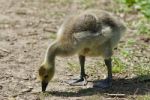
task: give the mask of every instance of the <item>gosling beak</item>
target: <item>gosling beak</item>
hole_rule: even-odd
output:
[[[42,92],[44,92],[45,91],[48,84],[48,82],[42,81],[41,85],[42,83]]]

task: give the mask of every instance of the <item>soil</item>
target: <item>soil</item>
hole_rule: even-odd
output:
[[[70,86],[64,83],[64,80],[78,76],[79,76],[79,70],[78,57],[76,56],[62,58],[61,56],[56,59],[56,73],[54,79],[50,82],[46,93],[41,93],[41,85],[37,78],[38,69],[43,60],[45,53],[45,51],[48,46],[55,38],[56,33],[58,29],[66,15],[73,12],[73,11],[86,9],[86,5],[82,5],[77,1],[73,3],[70,1],[64,0],[60,1],[56,0],[12,0],[0,0],[0,100],[86,100],[115,99],[124,100],[131,99],[135,99],[137,95],[144,95],[150,93],[150,83],[137,82],[137,78],[128,78],[133,74],[129,73],[115,74],[112,88],[108,89],[97,89],[90,87],[90,83],[96,82],[96,81],[105,77],[106,75],[106,71],[102,58],[87,58],[87,62],[86,64],[87,68],[87,72],[89,75],[89,85],[85,86],[78,87],[74,86]],[[100,7],[109,10],[106,6],[113,2],[109,0],[101,0],[97,2],[96,8],[100,9],[99,4],[104,5]],[[141,40],[149,41],[148,37],[147,40],[143,37]],[[125,44],[125,40],[122,40],[121,44]],[[133,37],[128,35],[125,37]],[[101,67],[95,67],[97,66],[103,66]],[[113,95],[107,95],[109,94],[115,94]],[[112,6],[108,6],[111,8]],[[148,44],[147,42],[144,44]]]

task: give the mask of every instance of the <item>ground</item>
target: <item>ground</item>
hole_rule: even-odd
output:
[[[131,12],[125,12],[120,10],[124,6],[118,4],[113,1],[109,0],[71,0],[6,0],[0,0],[0,100],[67,100],[114,100],[127,100],[129,99],[150,100],[150,53],[150,36],[143,34],[136,34],[139,30],[137,25],[141,17],[141,15],[135,11]],[[72,13],[76,11],[82,11],[89,8],[104,9],[104,10],[111,11],[124,20],[128,28],[125,36],[123,37],[118,46],[118,49],[114,51],[113,62],[114,69],[113,70],[113,84],[111,88],[107,89],[98,89],[90,87],[90,83],[95,82],[106,77],[106,69],[102,58],[87,58],[86,63],[86,72],[89,76],[88,80],[89,84],[86,86],[79,87],[66,85],[64,81],[70,78],[74,77],[79,76],[79,69],[78,58],[77,56],[67,57],[57,57],[56,62],[56,71],[55,76],[49,85],[45,94],[41,93],[41,85],[37,78],[38,69],[43,60],[46,49],[51,42],[55,39],[56,33],[63,20],[67,15]]]

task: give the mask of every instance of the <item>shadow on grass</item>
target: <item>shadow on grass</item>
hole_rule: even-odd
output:
[[[119,94],[132,95],[136,94],[137,95],[144,95],[148,93],[150,93],[150,75],[145,75],[147,76],[139,76],[135,78],[129,79],[117,79],[113,80],[113,83],[111,88],[107,89],[90,88],[84,89],[80,89],[79,91],[75,92],[66,92],[52,91],[47,93],[51,93],[49,94],[56,96],[71,97],[89,96],[97,94],[101,94],[104,95],[105,93],[108,94],[106,93],[111,94]],[[148,79],[140,81],[142,77],[148,77]],[[95,83],[99,80],[92,82]]]

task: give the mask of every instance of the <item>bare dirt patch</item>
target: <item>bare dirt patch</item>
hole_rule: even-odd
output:
[[[56,59],[56,74],[54,78],[47,88],[48,93],[44,94],[40,93],[41,91],[41,84],[36,79],[37,71],[44,57],[45,51],[47,47],[55,37],[55,33],[59,27],[63,20],[65,15],[77,10],[83,10],[89,7],[93,8],[110,10],[116,5],[109,0],[92,1],[89,3],[79,1],[73,2],[65,0],[29,0],[0,0],[0,99],[3,100],[40,100],[38,99],[55,100],[59,99],[66,100],[78,100],[85,99],[89,100],[112,99],[120,99],[124,100],[129,99],[134,99],[138,96],[142,96],[150,94],[150,82],[145,80],[139,81],[143,76],[138,76],[137,78],[133,78],[134,74],[132,74],[133,67],[136,65],[136,61],[143,59],[149,63],[150,57],[148,52],[150,51],[148,43],[149,43],[149,38],[139,38],[139,36],[134,36],[134,34],[130,34],[126,35],[125,39],[121,42],[119,46],[118,51],[114,51],[120,56],[117,52],[126,48],[121,45],[126,45],[127,39],[131,39],[135,38],[135,42],[137,42],[132,45],[128,46],[130,50],[136,52],[131,52],[134,56],[134,54],[141,56],[141,58],[139,57],[134,59],[126,58],[128,59],[122,58],[127,65],[134,65],[132,66],[128,66],[126,71],[118,74],[114,74],[114,78],[113,87],[105,90],[101,89],[97,89],[86,86],[80,87],[75,87],[66,85],[63,81],[68,79],[79,75],[79,67],[78,60],[76,56]],[[105,77],[106,70],[104,66],[102,58],[88,58],[86,65],[87,67],[86,72],[90,77],[88,80],[91,82],[98,80]],[[129,64],[128,60],[130,61],[133,60],[134,64]],[[135,30],[131,30],[127,32],[132,32]],[[139,43],[137,41],[145,41]],[[146,62],[146,66],[150,66],[147,64]],[[122,93],[124,95],[118,95]],[[124,18],[127,20],[129,18]]]

